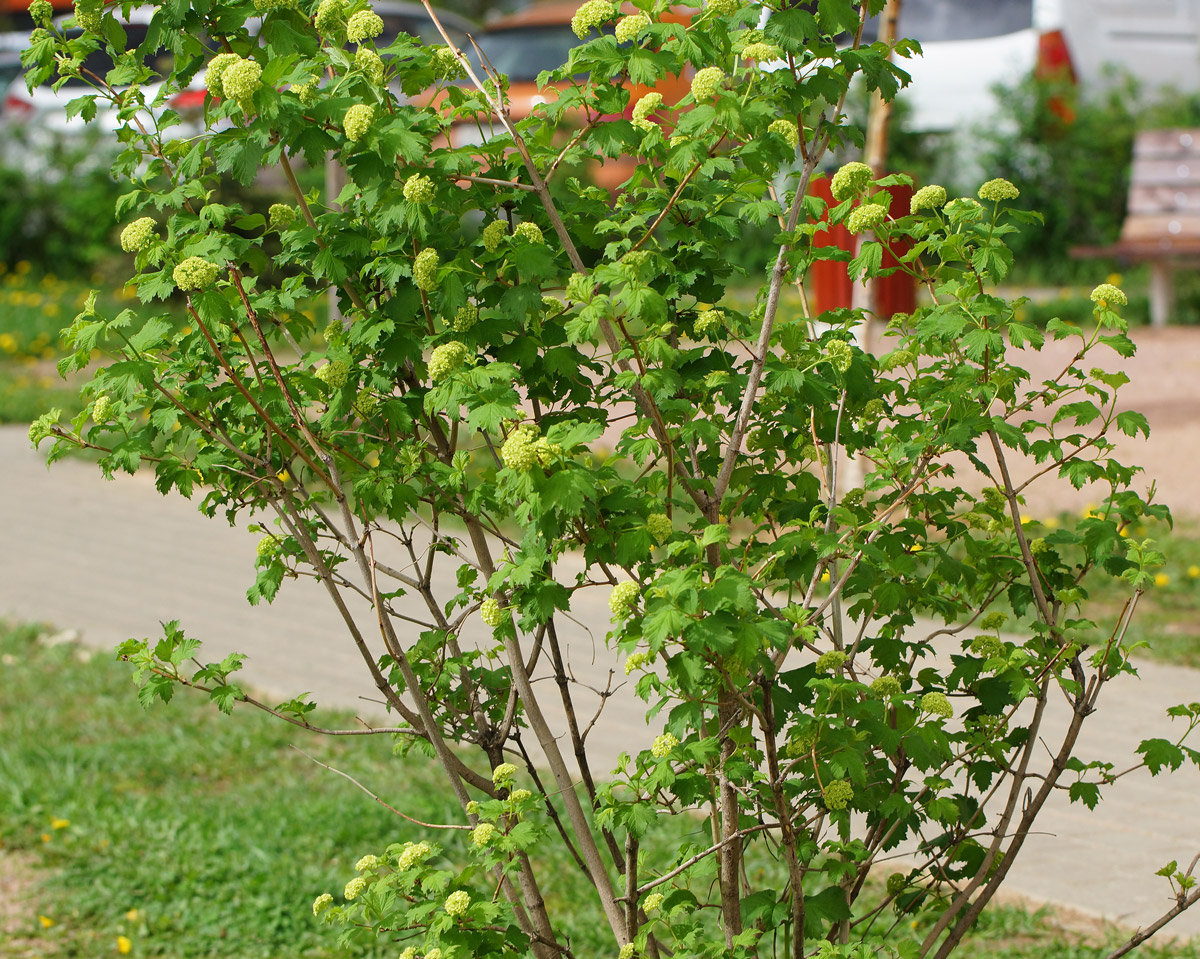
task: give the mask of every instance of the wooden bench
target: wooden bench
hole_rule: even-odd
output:
[[[1127,262],[1147,262],[1151,266],[1150,315],[1152,326],[1166,326],[1173,309],[1174,295],[1173,273],[1177,268],[1200,266],[1200,129],[1176,129],[1142,132],[1135,139],[1126,217],[1119,240],[1109,247],[1076,247],[1070,252],[1077,257],[1112,256]]]

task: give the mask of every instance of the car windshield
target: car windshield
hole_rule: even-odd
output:
[[[498,30],[480,35],[477,41],[487,60],[496,71],[509,77],[511,82],[532,82],[543,71],[556,69],[566,63],[571,49],[581,43],[568,25],[531,26]],[[465,51],[473,67],[479,68],[479,55],[473,47]]]
[[[1033,0],[904,0],[901,4],[897,36],[918,40],[923,43],[970,40],[1005,35],[1033,27]],[[864,41],[873,41],[877,34],[878,18],[871,18],[864,31]]]
[[[85,71],[101,78],[105,77],[114,66],[112,58],[102,49],[98,49],[87,56],[84,60],[81,73]],[[161,77],[170,73],[173,63],[173,54],[168,50],[162,49],[154,53],[148,54],[144,59],[144,65]],[[127,40],[127,48],[133,50],[145,40],[149,28],[144,24],[124,24]],[[65,87],[78,87],[91,86],[88,82],[80,77],[71,77],[65,82]],[[65,32],[68,38],[74,39],[83,35],[81,31],[73,29]],[[53,82],[53,76],[47,83]]]

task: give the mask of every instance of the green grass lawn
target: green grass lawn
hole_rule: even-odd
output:
[[[39,643],[39,628],[0,626],[0,846],[31,858],[38,881],[7,945],[0,935],[0,958],[71,956],[89,959],[119,955],[124,945],[132,955],[231,959],[393,955],[398,949],[387,942],[366,953],[336,950],[333,931],[312,919],[310,903],[321,892],[339,893],[358,857],[398,840],[422,838],[417,829],[378,806],[346,780],[316,766],[290,746],[297,744],[323,761],[350,773],[408,814],[427,821],[456,822],[462,818],[432,762],[417,754],[398,760],[386,738],[317,738],[243,707],[226,718],[205,701],[182,692],[168,705],[144,711],[137,705],[126,667],[100,652],[89,656],[79,645]],[[961,953],[971,959],[1100,959],[1120,938],[1113,929],[1064,934],[1052,912],[993,906],[985,912]],[[574,865],[548,843],[547,903],[554,915],[568,914],[573,944],[580,958],[607,955],[604,923]],[[1173,944],[1160,954],[1168,959],[1199,959],[1200,949]],[[909,940],[923,935],[923,923],[904,920],[893,935]],[[445,843],[450,858],[463,858],[452,839]],[[326,715],[328,722],[349,721],[347,716]]]

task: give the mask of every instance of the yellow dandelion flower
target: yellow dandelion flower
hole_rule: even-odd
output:
[[[55,920],[49,917],[43,915],[39,915],[38,920],[40,924],[44,929],[48,929],[55,925]]]
[[[132,942],[130,938],[120,934],[117,938],[117,950],[120,954],[125,955],[129,954],[132,950]]]
[[[55,817],[51,819],[51,827],[55,830],[60,830],[69,827],[70,823],[70,819]]]
[[[1187,574],[1190,579],[1195,579],[1200,578],[1200,566],[1196,565],[1190,565],[1187,570]]]
[[[1168,585],[1170,581],[1170,576],[1165,573],[1157,573],[1154,578],[1154,584],[1158,587],[1164,587]]]
[[[52,836],[48,833],[44,833],[39,837],[43,843],[47,843],[51,841]]]
[[[830,580],[830,575],[828,571],[824,571],[821,575],[820,582],[823,583],[828,583]]]
[[[138,908],[132,908],[125,913],[125,918],[129,921],[133,922],[138,920],[140,914]]]

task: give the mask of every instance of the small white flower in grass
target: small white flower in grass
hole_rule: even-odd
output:
[[[651,746],[651,752],[654,757],[660,759],[664,758],[670,754],[675,747],[679,745],[679,740],[674,734],[667,732],[656,737]]]
[[[623,618],[631,612],[636,602],[640,592],[638,584],[633,581],[623,581],[614,586],[610,594],[609,601],[610,610],[615,618]]]
[[[130,253],[135,253],[140,251],[156,238],[156,224],[152,217],[142,217],[128,224],[122,231],[120,237],[120,243],[123,250]]]
[[[453,917],[459,917],[465,914],[471,903],[471,898],[468,892],[462,890],[458,890],[450,894],[444,902],[444,908],[447,914]]]
[[[696,73],[691,84],[691,92],[695,100],[699,103],[710,99],[717,93],[725,79],[725,72],[719,67],[712,66],[703,68]]]
[[[348,42],[357,43],[380,36],[384,29],[384,22],[379,15],[370,10],[362,10],[352,15],[347,22],[346,34]]]

